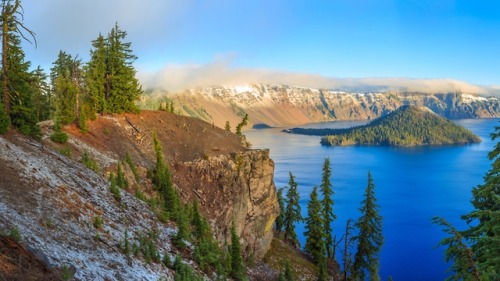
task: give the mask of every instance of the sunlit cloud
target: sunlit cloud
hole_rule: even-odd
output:
[[[139,77],[145,88],[161,88],[170,92],[175,92],[191,88],[219,86],[237,86],[251,84],[280,84],[316,88],[322,88],[353,92],[386,91],[414,91],[427,93],[456,92],[473,93],[487,95],[500,95],[500,87],[480,86],[461,81],[450,79],[422,79],[400,78],[345,78],[327,77],[322,75],[254,68],[242,68],[232,66],[233,57],[220,57],[207,64],[170,64],[155,72],[145,71],[139,71]]]

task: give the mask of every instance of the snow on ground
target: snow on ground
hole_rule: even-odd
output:
[[[172,250],[170,246],[170,237],[176,234],[176,229],[164,225],[154,220],[155,215],[151,212],[145,203],[122,191],[122,198],[119,203],[109,191],[109,183],[99,175],[85,168],[82,164],[67,158],[48,148],[26,139],[25,144],[14,144],[0,136],[0,160],[7,165],[6,169],[12,169],[17,173],[17,177],[3,177],[0,181],[0,231],[7,232],[14,227],[20,231],[23,243],[52,266],[67,266],[76,268],[75,277],[80,280],[157,280],[163,277],[172,279],[172,271],[159,264],[146,264],[143,259],[134,257],[128,258],[121,252],[119,245],[124,239],[125,228],[127,229],[131,244],[136,242],[139,235],[145,235],[151,230],[155,230],[159,235],[156,241],[157,248],[162,256]],[[97,229],[94,225],[95,216],[101,216],[104,222],[101,229]]]

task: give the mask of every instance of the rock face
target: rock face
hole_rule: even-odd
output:
[[[152,237],[160,254],[181,255],[170,243],[177,230],[171,223],[161,223],[148,205],[134,196],[140,191],[146,198],[155,192],[150,180],[146,177],[147,169],[154,166],[155,158],[152,134],[156,133],[163,148],[164,158],[170,166],[176,188],[185,203],[197,197],[200,207],[200,211],[207,216],[220,242],[230,241],[230,230],[233,222],[240,237],[244,253],[260,259],[270,247],[273,234],[272,229],[273,223],[278,214],[276,191],[273,181],[274,165],[267,150],[253,150],[241,145],[240,137],[200,120],[158,111],[144,111],[139,115],[130,114],[100,117],[88,123],[89,133],[83,134],[73,126],[64,129],[71,136],[67,144],[59,145],[50,141],[48,137],[40,142],[30,141],[14,132],[0,138],[0,232],[6,233],[15,228],[19,230],[24,242],[42,257],[51,266],[61,267],[68,266],[76,270],[75,277],[80,280],[158,280],[162,278],[173,281],[173,271],[157,263],[148,263],[141,257],[126,257],[123,249],[127,234],[130,245],[143,243],[144,237]],[[116,172],[117,161],[123,161],[128,152],[142,177],[137,182],[126,164],[121,165],[130,184],[128,190],[122,190],[120,199],[116,199],[110,191],[109,172]],[[97,173],[86,168],[79,160],[84,151],[98,161],[99,169]],[[96,226],[96,216],[103,219],[102,226]],[[59,150],[66,150],[66,156],[59,154]],[[189,256],[182,258],[189,263]]]
[[[256,258],[262,258],[270,246],[273,236],[273,223],[278,214],[278,206],[273,178],[274,168],[274,162],[270,159],[268,150],[254,150],[228,155],[222,155],[183,163],[182,173],[189,181],[188,185],[193,188],[192,197],[197,197],[210,219],[217,236],[222,243],[225,239],[229,244],[231,226],[234,224],[243,244],[243,248],[246,255],[252,255]]]
[[[370,120],[386,114],[404,105],[426,106],[439,115],[450,119],[459,118],[485,118],[500,117],[500,99],[493,97],[484,97],[466,93],[441,93],[431,94],[396,92],[374,93],[350,93],[281,85],[251,85],[243,87],[217,87],[198,89],[192,89],[173,95],[168,96],[177,106],[177,110],[183,114],[199,118],[222,128],[227,120],[234,126],[242,119],[242,112],[248,113],[251,124],[256,125],[265,124],[271,126],[282,126],[303,124],[308,123],[341,120]]]

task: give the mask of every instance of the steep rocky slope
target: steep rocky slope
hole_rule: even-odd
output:
[[[350,93],[282,85],[250,85],[242,87],[215,87],[199,89],[192,89],[176,94],[168,94],[157,92],[145,96],[142,101],[143,106],[158,105],[151,100],[161,100],[167,98],[174,101],[176,111],[183,114],[199,118],[222,128],[227,120],[234,126],[241,121],[242,112],[248,113],[252,124],[266,124],[270,126],[280,126],[295,125],[307,123],[340,120],[367,120],[379,117],[404,105],[426,106],[441,116],[448,118],[488,118],[500,116],[500,99],[493,97],[484,97],[466,93],[441,93],[431,94],[398,92],[378,93]]]
[[[174,177],[174,182],[183,200],[199,199],[201,212],[207,216],[221,242],[228,239],[232,222],[236,225],[246,254],[261,258],[270,246],[272,238],[272,224],[278,212],[273,176],[274,164],[268,156],[268,151],[252,150],[241,145],[241,140],[234,135],[200,120],[157,111],[145,111],[138,115],[130,114],[101,117],[89,123],[89,133],[83,134],[74,127],[65,128],[71,137],[66,145],[57,145],[45,137],[41,143],[30,140],[14,132],[0,137],[0,232],[7,233],[13,229],[18,229],[25,244],[51,266],[70,268],[78,279],[87,280],[119,279],[126,280],[156,280],[161,277],[172,278],[174,274],[167,268],[157,263],[146,263],[142,258],[128,258],[119,247],[124,243],[126,229],[131,243],[139,243],[140,237],[152,236],[160,254],[183,255],[189,262],[189,255],[174,248],[169,241],[176,232],[175,226],[159,222],[146,204],[134,197],[135,192],[140,191],[147,197],[152,191],[151,183],[146,179],[137,183],[127,168],[125,173],[131,184],[127,192],[123,192],[120,200],[115,199],[109,189],[108,172],[116,170],[116,165],[128,152],[137,166],[142,177],[146,178],[147,169],[154,164],[154,158],[152,134],[156,132],[162,145],[165,158],[170,164]],[[100,169],[96,174],[78,161],[85,151],[98,162]],[[44,132],[50,132],[52,126],[48,123],[43,126]],[[96,227],[96,217],[103,220],[102,226]]]

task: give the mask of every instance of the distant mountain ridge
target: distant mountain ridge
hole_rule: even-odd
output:
[[[274,127],[296,125],[308,123],[342,120],[371,120],[386,114],[404,105],[425,106],[437,114],[450,119],[469,118],[491,118],[500,117],[500,100],[495,97],[486,97],[468,93],[445,93],[427,94],[415,92],[351,93],[320,89],[284,85],[256,84],[237,87],[226,87],[220,86],[205,88],[190,89],[177,93],[168,93],[160,91],[151,92],[143,98],[141,106],[145,108],[157,108],[161,101],[167,99],[174,102],[176,112],[199,118],[223,128],[227,120],[234,126],[240,121],[245,112],[249,114],[250,125],[263,124]]]

